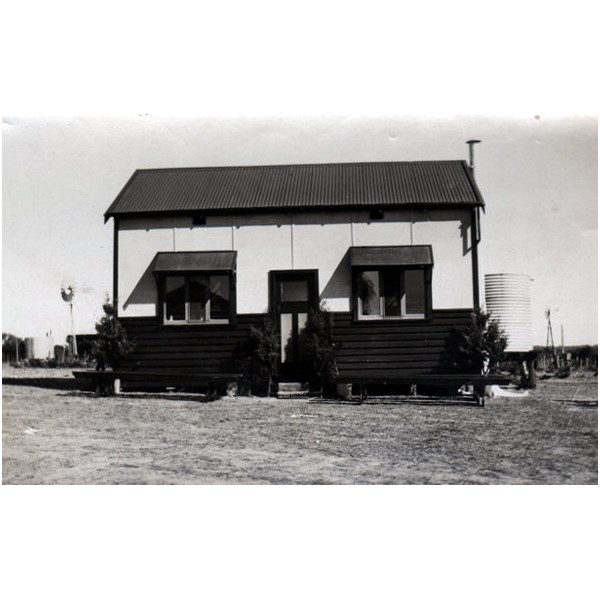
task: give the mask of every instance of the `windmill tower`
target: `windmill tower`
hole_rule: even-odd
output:
[[[546,308],[545,314],[547,321],[547,330],[546,351],[545,353],[547,361],[552,356],[550,365],[554,365],[556,362],[556,354],[554,342],[553,335],[551,320],[551,312],[549,308]]]
[[[64,286],[64,284],[61,288],[61,296],[63,300],[69,305],[70,319],[70,351],[72,356],[74,357],[78,354],[76,337],[75,332],[73,312],[73,302],[75,290],[73,285]]]

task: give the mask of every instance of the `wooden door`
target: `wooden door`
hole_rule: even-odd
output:
[[[298,372],[299,352],[299,336],[306,323],[309,309],[318,307],[317,271],[286,271],[286,272],[272,272],[271,285],[272,303],[274,320],[280,336],[280,367],[282,375],[289,377],[296,377]]]

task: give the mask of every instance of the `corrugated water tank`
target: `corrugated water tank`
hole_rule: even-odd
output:
[[[47,336],[31,337],[25,338],[25,357],[31,359],[50,359],[54,358],[54,342],[52,336],[46,335]]]
[[[499,274],[485,274],[485,299],[487,312],[499,321],[508,338],[507,352],[527,352],[533,349],[532,339],[531,316],[530,276],[525,274],[499,273]]]

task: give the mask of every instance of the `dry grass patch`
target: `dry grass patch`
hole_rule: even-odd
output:
[[[251,398],[226,398],[209,403],[189,394],[128,394],[113,398],[102,398],[70,389],[69,373],[40,369],[41,374],[25,370],[3,373],[10,383],[3,386],[3,483],[126,484],[168,483],[173,484],[291,484],[405,484],[444,483],[503,484],[507,483],[540,484],[597,484],[597,384],[593,378],[543,382],[529,398],[490,399],[484,409],[473,406],[392,403],[354,405],[310,403],[306,401]],[[11,377],[41,378],[65,378],[64,389],[15,384]]]

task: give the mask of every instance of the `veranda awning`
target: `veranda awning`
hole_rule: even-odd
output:
[[[352,267],[371,267],[394,266],[408,266],[433,265],[433,257],[431,245],[420,245],[418,246],[389,246],[367,247],[351,247],[350,252],[350,262]]]
[[[155,274],[162,273],[203,271],[234,271],[236,264],[236,251],[193,251],[191,252],[159,252],[155,257],[152,270]]]

